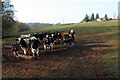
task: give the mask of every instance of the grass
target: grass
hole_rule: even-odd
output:
[[[120,72],[118,65],[118,59],[119,57],[120,58],[119,56],[118,58],[118,50],[116,47],[116,49],[112,49],[108,51],[108,53],[103,56],[103,63],[106,68],[108,68],[111,74],[116,74],[117,77],[119,75],[120,76],[118,73],[119,72]],[[117,76],[117,74],[118,74],[118,75]]]
[[[24,32],[19,32],[21,33],[12,34],[14,35],[10,38],[3,39],[3,43],[6,43],[13,42],[12,39],[13,39],[20,36],[21,34],[25,34],[32,33],[30,34],[41,32],[52,31],[50,32],[57,31],[63,31],[67,32],[71,29],[75,30],[76,31],[76,35],[77,37],[82,36],[96,34],[106,32],[110,32],[118,30],[117,29],[117,27],[116,27],[118,23],[118,21],[110,21],[106,22],[99,22],[87,23],[83,23],[79,24],[81,23],[76,24],[66,25],[56,25],[49,27],[45,28],[47,27],[38,29],[35,30],[32,30]]]
[[[117,65],[118,59],[118,33],[120,33],[118,30],[119,29],[118,26],[118,21],[116,20],[111,21],[97,22],[85,23],[71,24],[67,25],[61,24],[63,25],[54,25],[50,27],[37,29],[36,30],[32,30],[24,32],[13,34],[14,35],[10,38],[6,38],[2,40],[4,41],[1,43],[10,43],[15,42],[16,37],[17,37],[22,34],[26,34],[30,33],[32,34],[36,32],[37,34],[37,32],[41,32],[52,31],[50,32],[57,31],[62,31],[67,32],[71,29],[72,29],[76,32],[76,36],[75,34],[77,40],[81,40],[92,41],[96,42],[97,41],[106,42],[102,44],[107,45],[111,45],[113,46],[108,49],[106,49],[105,53],[102,58],[103,64],[105,67],[109,69],[111,73],[119,74],[118,73],[118,63]]]

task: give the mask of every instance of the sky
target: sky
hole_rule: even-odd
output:
[[[15,12],[15,17],[18,21],[26,23],[32,22],[49,23],[54,23],[52,24],[59,23],[78,23],[83,20],[86,14],[89,14],[87,15],[91,16],[93,12],[96,17],[96,13],[98,13],[100,17],[104,17],[106,13],[107,14],[109,18],[114,18],[114,15],[117,19],[118,11],[118,4],[119,0],[11,0],[11,4],[15,6],[14,7],[17,12]]]

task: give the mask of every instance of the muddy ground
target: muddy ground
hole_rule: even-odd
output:
[[[40,59],[27,60],[19,58],[19,59],[12,57],[12,53],[10,49],[9,48],[5,48],[5,46],[9,46],[9,44],[7,44],[3,45],[3,60],[2,67],[3,73],[2,71],[3,78],[41,78],[39,77],[48,78],[107,78],[116,77],[116,76],[109,72],[109,70],[105,67],[103,62],[102,61],[102,57],[105,53],[106,55],[107,48],[109,48],[113,45],[103,45],[104,42],[96,41],[98,42],[84,41],[76,41],[74,46],[70,48],[71,47],[67,48],[61,45],[56,45],[52,51],[48,51],[46,54],[45,52],[41,50],[40,53]],[[88,45],[91,44],[93,45]]]

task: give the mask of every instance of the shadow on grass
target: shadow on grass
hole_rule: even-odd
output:
[[[114,45],[87,45],[89,46],[84,46],[87,47],[91,48],[96,47],[110,47]]]
[[[114,45],[102,45],[98,44],[94,45],[95,44],[91,45],[87,45],[85,44],[99,43],[106,43],[104,42],[90,42],[82,40],[81,42],[77,41],[73,47],[69,47],[67,48],[63,46],[61,46],[55,47],[53,51],[51,51],[45,52],[45,57],[46,55],[49,56],[66,57],[84,57],[92,54],[87,54],[90,52],[95,52],[99,53],[103,51],[94,50],[91,48],[104,47],[111,47]]]
[[[106,45],[94,44],[96,45],[93,44],[93,46],[92,43],[104,43],[106,42],[96,42],[98,41],[94,42],[95,41],[91,42],[92,41],[79,40],[81,41],[76,41],[74,46],[73,44],[73,47],[66,47],[63,45],[55,45],[55,46],[53,50],[49,50],[46,52],[41,49],[39,53],[41,59],[42,58],[43,59],[45,57],[52,57],[50,58],[55,57],[65,57],[63,58],[68,57],[84,57],[92,54],[87,54],[90,52],[94,52],[96,51],[91,48],[100,47],[110,47],[113,45]],[[11,53],[9,48],[4,48],[3,46],[3,51],[4,51],[3,55],[5,55],[5,56],[2,57],[5,57],[5,61],[19,62],[19,60],[12,60],[15,59],[9,56],[6,56],[7,55],[5,54]],[[91,45],[85,45],[87,44],[91,44]],[[21,61],[25,59],[20,59]]]

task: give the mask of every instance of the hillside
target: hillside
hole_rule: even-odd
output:
[[[96,22],[86,23],[70,24],[54,25],[50,27],[41,28],[34,30],[32,30],[25,32],[13,34],[14,35],[10,38],[3,39],[3,57],[4,57],[3,64],[3,77],[6,78],[33,78],[37,77],[38,78],[42,77],[47,78],[118,78],[119,69],[118,64],[119,57],[118,56],[118,46],[118,34],[120,33],[118,30],[118,21],[116,20],[112,20],[114,21]],[[41,50],[40,53],[40,60],[29,60],[31,61],[23,60],[17,60],[10,57],[11,52],[10,49],[4,47],[5,46],[15,41],[16,37],[17,37],[21,34],[27,34],[29,33],[34,34],[32,33],[51,31],[51,32],[56,31],[60,31],[69,32],[67,31],[71,29],[72,29],[76,32],[75,37],[76,38],[75,45],[71,48],[66,48],[59,46],[61,45],[56,45],[53,51],[49,51],[49,52],[45,54],[46,53]],[[12,74],[8,74],[9,71]]]
[[[46,27],[52,26],[52,24],[46,23],[26,23],[30,28],[31,30],[34,29]]]

